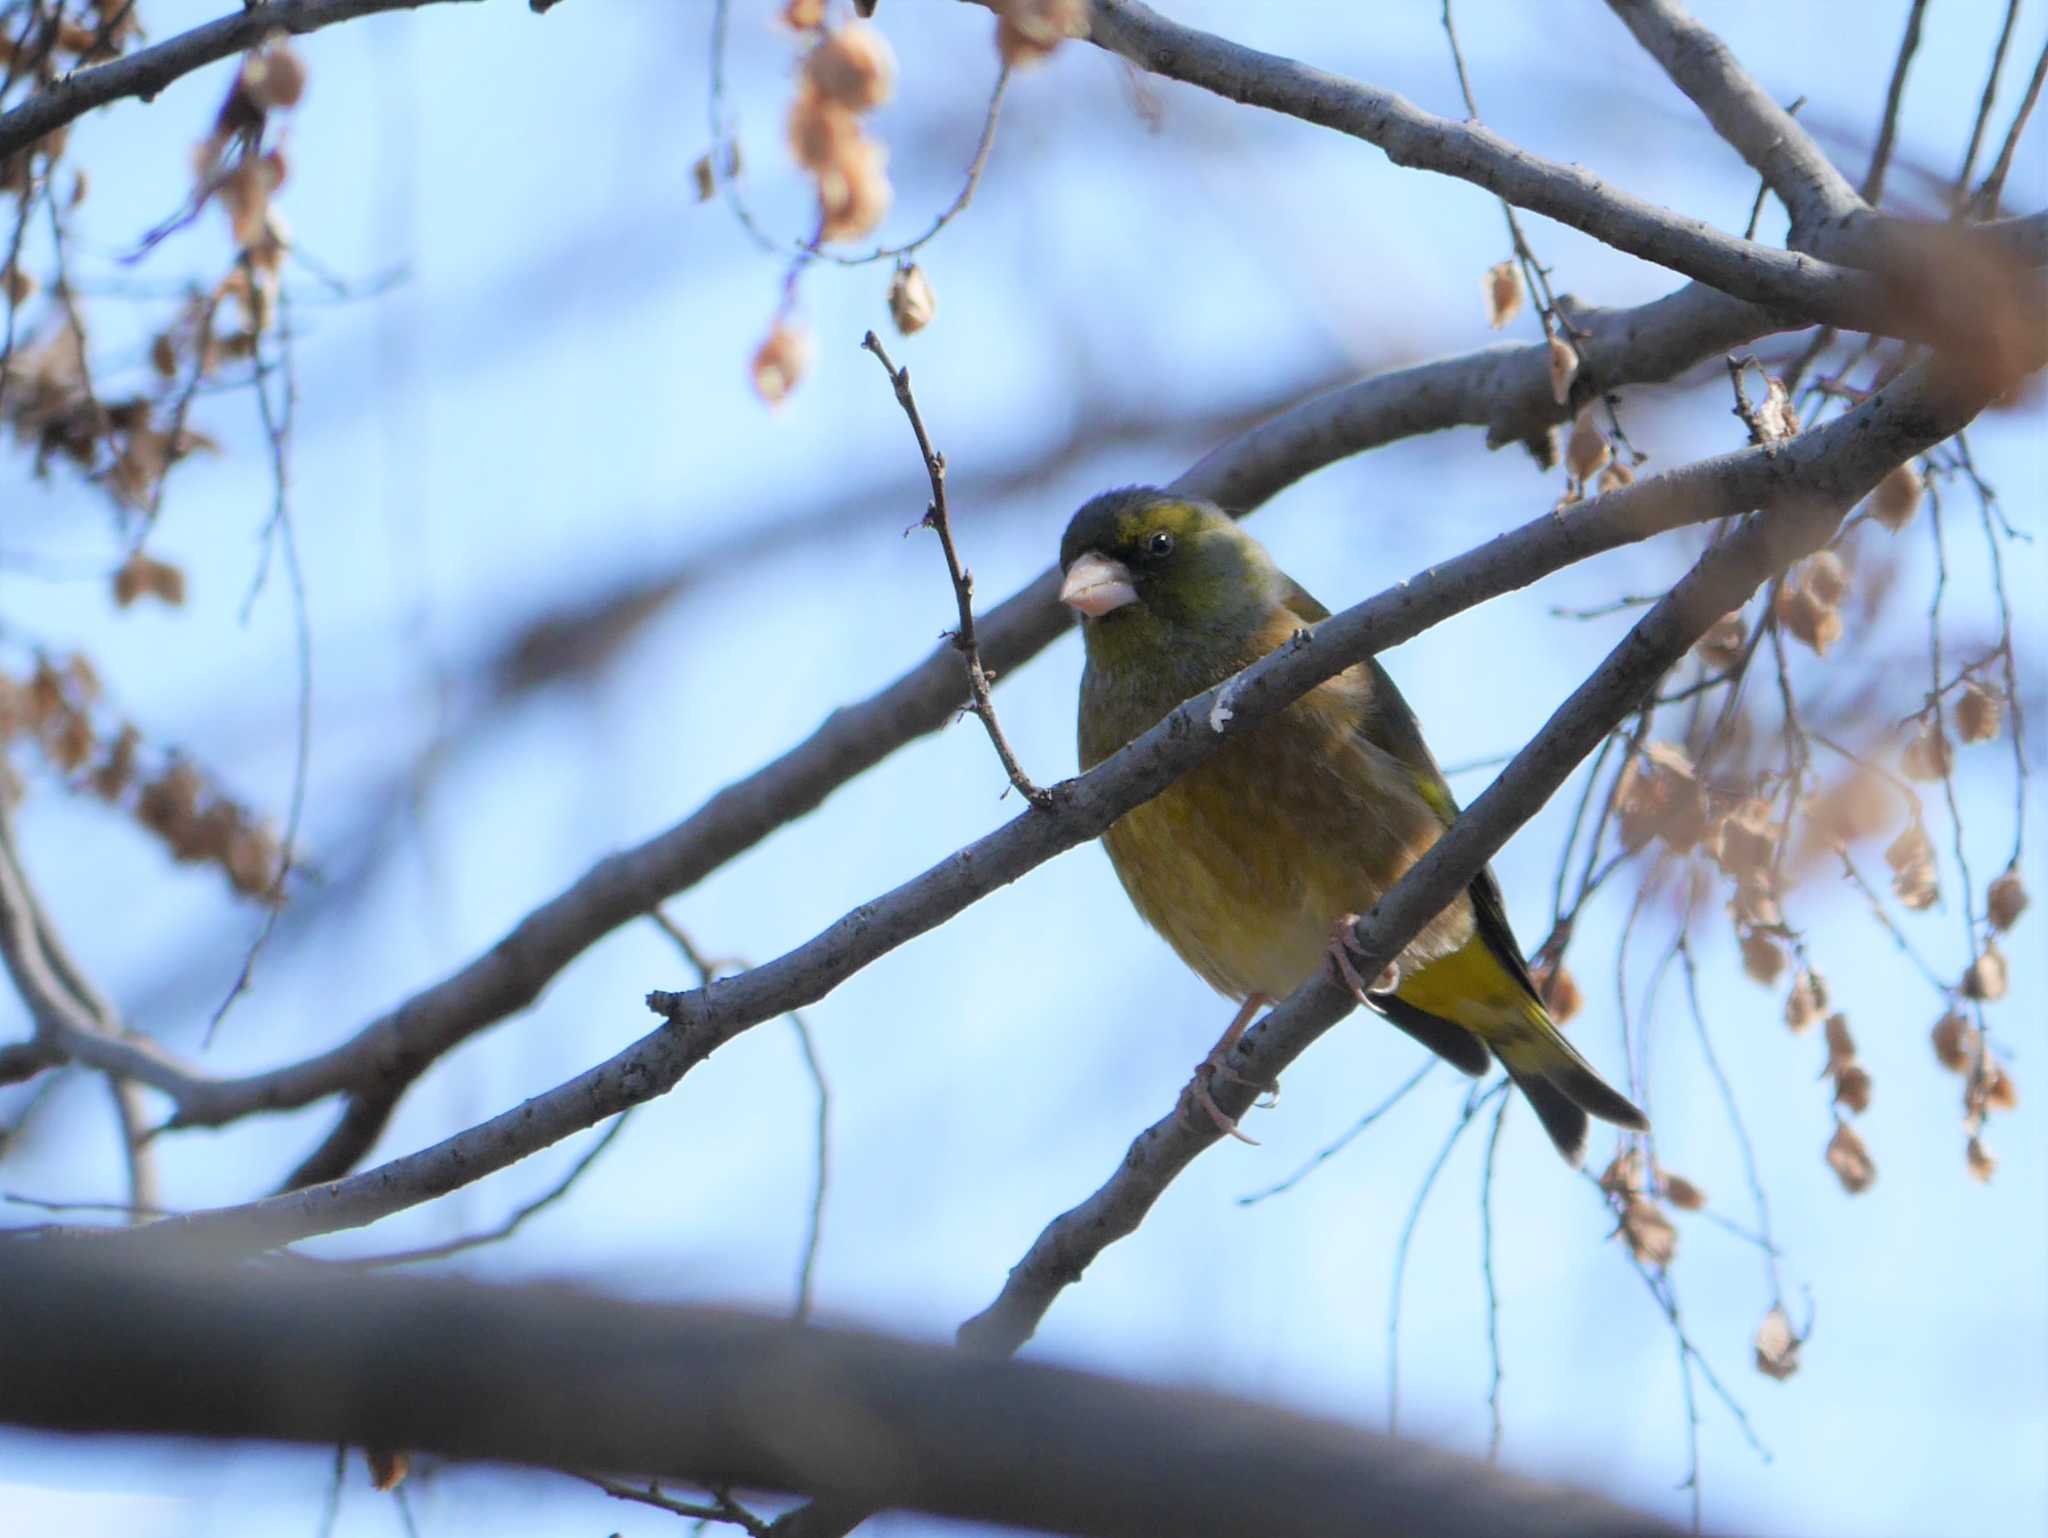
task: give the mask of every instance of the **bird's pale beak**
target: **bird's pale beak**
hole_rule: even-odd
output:
[[[1078,557],[1068,569],[1059,596],[1061,602],[1090,617],[1099,617],[1134,601],[1137,596],[1129,569],[1122,563],[1092,550]]]

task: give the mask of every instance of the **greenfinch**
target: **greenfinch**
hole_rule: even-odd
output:
[[[1582,1160],[1590,1115],[1630,1129],[1646,1129],[1646,1118],[1564,1039],[1543,1004],[1508,925],[1500,887],[1489,869],[1421,930],[1367,993],[1345,955],[1351,916],[1369,909],[1449,827],[1459,809],[1406,703],[1381,665],[1371,658],[1336,675],[1118,820],[1102,840],[1135,909],[1203,979],[1244,1006],[1210,1061],[1215,1066],[1262,1003],[1285,996],[1329,963],[1359,998],[1464,1072],[1477,1076],[1497,1057],[1568,1162]],[[1217,685],[1329,613],[1276,566],[1263,547],[1213,504],[1156,490],[1134,487],[1097,496],[1074,515],[1061,542],[1062,600],[1082,615],[1086,654],[1078,721],[1080,765],[1089,769],[1148,729],[1187,698]]]

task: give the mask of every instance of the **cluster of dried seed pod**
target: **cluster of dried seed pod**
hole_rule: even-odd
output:
[[[1045,60],[1065,41],[1087,35],[1089,11],[1087,0],[1003,0],[998,9],[996,40],[999,57],[1009,67],[1029,67]]]
[[[240,895],[274,902],[283,853],[275,835],[261,818],[211,783],[189,760],[160,754],[158,767],[147,766],[140,731],[127,721],[109,730],[97,723],[103,696],[97,674],[82,653],[59,659],[38,655],[24,678],[0,672],[0,791],[10,801],[20,798],[25,785],[5,751],[17,742],[33,745],[64,786],[125,809],[168,847],[175,860],[216,864]]]

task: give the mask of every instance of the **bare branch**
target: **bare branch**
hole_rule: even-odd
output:
[[[1552,217],[1621,251],[1685,274],[1729,294],[1812,322],[1941,342],[1947,331],[1916,306],[1900,304],[1884,276],[1740,239],[1619,191],[1580,167],[1542,160],[1476,123],[1458,123],[1423,111],[1398,95],[1172,23],[1135,0],[1095,0],[1091,40],[1144,69],[1359,138],[1380,147],[1394,163],[1466,179],[1523,208]],[[1837,222],[1862,209],[1862,203],[1816,151],[1813,162],[1762,145],[1763,125],[1803,146],[1811,143],[1791,119],[1748,80],[1715,41],[1674,6],[1647,0],[1610,0],[1669,28],[1681,21],[1719,52],[1707,58],[1702,106],[1764,172],[1790,206],[1825,209]],[[1702,56],[1681,51],[1673,56],[1683,66]]]
[[[1982,402],[1956,399],[1932,365],[1918,366],[1844,415],[1785,444],[1718,457],[1538,519],[1337,615],[1218,687],[1190,700],[1095,770],[1063,787],[1054,812],[1028,811],[775,961],[687,993],[651,993],[649,1002],[669,1023],[600,1065],[498,1117],[358,1177],[154,1224],[141,1240],[258,1249],[365,1223],[456,1189],[620,1110],[666,1092],[690,1069],[743,1030],[825,994],[866,965],[1060,852],[1100,833],[1122,814],[1325,678],[1474,604],[1526,585],[1569,563],[1665,529],[1757,508],[1773,510],[1714,547],[1697,571],[1650,611],[1624,644],[1368,920],[1362,933],[1376,971],[1450,897],[1711,622],[1746,598],[1757,582],[1818,543],[1842,512],[1899,462],[1958,429]],[[1205,1145],[1201,1130],[1173,1116],[1142,1136],[1119,1180],[1131,1182],[1087,1239],[1095,1250],[1134,1224],[1167,1180]],[[1348,993],[1331,982],[1304,988],[1246,1037],[1245,1083],[1267,1083],[1350,1005]],[[1020,1267],[1015,1283],[1031,1299],[1024,1334],[1056,1290],[1079,1272],[1051,1250]],[[1241,1085],[1221,1085],[1217,1098],[1238,1113],[1249,1103]]]
[[[1791,215],[1793,244],[1808,245],[1825,227],[1838,226],[1867,211],[1862,199],[1790,114],[1781,108],[1742,67],[1722,41],[1674,0],[1609,0],[1609,5],[1714,128],[1770,186]]]
[[[0,158],[10,155],[94,109],[125,98],[138,97],[147,102],[176,80],[206,65],[253,47],[275,30],[301,35],[341,22],[381,12],[417,8],[444,0],[267,0],[115,60],[73,71],[0,116]]]
[[[414,1448],[456,1457],[583,1469],[627,1469],[695,1485],[789,1491],[1088,1538],[1240,1538],[1370,1538],[1426,1532],[1459,1538],[1512,1531],[1525,1538],[1649,1538],[1674,1532],[1655,1518],[1588,1494],[1515,1477],[1458,1455],[1223,1396],[1130,1383],[1064,1368],[979,1359],[947,1348],[708,1309],[658,1306],[547,1288],[246,1268],[147,1268],[113,1263],[106,1246],[68,1246],[15,1256],[0,1277],[0,1420],[67,1432],[132,1432]]]
[[[862,346],[877,358],[891,382],[897,400],[913,429],[930,485],[930,500],[923,523],[938,535],[956,601],[958,628],[951,638],[961,657],[969,687],[972,713],[980,719],[1010,783],[1031,806],[1041,811],[1052,809],[1052,796],[1035,784],[1021,766],[1000,725],[991,695],[991,680],[983,664],[976,635],[972,599],[972,577],[958,557],[946,492],[946,461],[933,446],[912,391],[908,367],[896,368],[874,331],[866,332]]]
[[[1893,146],[1904,87],[1911,61],[1918,47],[1927,0],[1913,0],[1904,36],[1897,55],[1871,163],[1860,190],[1860,197],[1874,209],[1881,201],[1884,181]]]

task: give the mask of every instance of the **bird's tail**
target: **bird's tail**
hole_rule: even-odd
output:
[[[1540,1003],[1532,999],[1517,1030],[1494,1037],[1489,1044],[1538,1116],[1546,1132],[1568,1162],[1577,1166],[1583,1159],[1590,1115],[1637,1132],[1648,1129],[1647,1118],[1631,1101],[1610,1086],[1560,1032]]]

